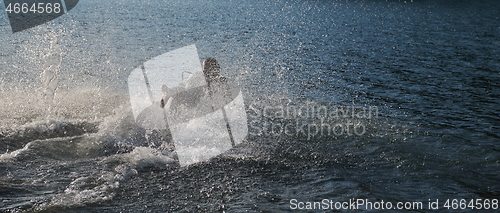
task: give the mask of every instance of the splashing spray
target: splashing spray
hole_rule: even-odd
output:
[[[49,53],[44,56],[43,59],[44,63],[43,70],[41,77],[43,84],[43,99],[45,103],[45,106],[47,106],[46,119],[50,119],[50,117],[54,115],[55,111],[55,97],[58,87],[58,79],[57,77],[62,59],[62,51],[57,43],[57,39],[54,35],[54,39],[50,41],[50,46]]]

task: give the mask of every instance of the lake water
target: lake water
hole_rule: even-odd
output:
[[[82,0],[72,11],[50,22],[13,35],[5,11],[0,16],[0,212],[288,212],[307,207],[307,202],[333,202],[367,201],[377,203],[369,209],[367,204],[358,206],[361,211],[375,211],[378,204],[391,202],[394,212],[409,211],[434,212],[430,204],[438,200],[439,210],[447,212],[473,212],[472,206],[459,206],[462,199],[476,207],[479,203],[492,212],[497,212],[500,195],[500,25],[500,5],[495,1],[372,1],[295,0],[257,1],[171,1],[149,0],[110,1]],[[223,75],[243,89],[250,133],[244,143],[212,160],[179,168],[170,158],[156,155],[152,149],[140,146],[146,140],[135,128],[128,94],[127,79],[131,71],[148,60],[166,52],[195,43],[201,60],[211,56],[220,62]],[[401,210],[396,208],[398,202],[423,204]],[[322,204],[320,209],[302,211],[327,211]],[[346,208],[333,209],[342,212],[352,211]],[[452,207],[453,198],[458,204]]]

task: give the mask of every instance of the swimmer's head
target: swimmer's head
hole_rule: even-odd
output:
[[[204,60],[203,65],[203,72],[205,76],[214,77],[219,75],[220,71],[220,67],[217,61],[213,58],[208,58]]]
[[[160,107],[163,108],[164,108],[165,105],[167,100],[166,100],[169,96],[169,90],[171,90],[167,87],[169,86],[163,85],[162,84],[161,88],[163,95],[162,99],[160,101]]]

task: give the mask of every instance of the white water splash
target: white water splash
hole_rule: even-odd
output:
[[[48,54],[44,55],[43,59],[45,63],[43,67],[44,71],[42,72],[41,77],[43,84],[43,99],[47,108],[47,112],[46,116],[48,120],[54,112],[55,103],[54,102],[56,93],[58,86],[58,78],[57,76],[59,72],[60,67],[62,60],[62,52],[60,47],[57,43],[57,37],[53,36],[54,39],[50,41],[50,51]]]

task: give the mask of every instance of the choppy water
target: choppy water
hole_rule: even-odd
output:
[[[429,199],[500,199],[500,98],[500,26],[499,5],[494,1],[241,1],[102,1],[85,0],[67,14],[49,23],[12,35],[5,13],[0,13],[0,212],[245,212],[290,212],[290,200],[307,201],[365,199],[370,201],[403,202],[423,201],[426,206]],[[126,79],[133,69],[154,56],[195,43],[201,58],[214,57],[220,61],[224,75],[244,88],[249,122],[249,136],[242,145],[210,161],[180,168],[169,158],[141,145],[146,140],[133,124]],[[302,109],[300,116],[279,116],[282,109]],[[325,124],[336,127],[334,132],[310,133]],[[316,116],[320,109],[327,109],[327,116]],[[474,211],[468,207],[460,212]]]

